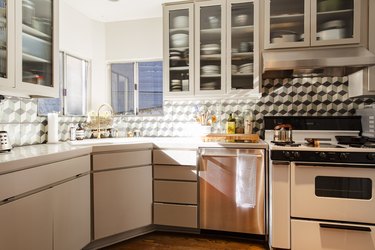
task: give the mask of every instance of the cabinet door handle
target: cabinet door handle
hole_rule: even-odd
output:
[[[321,228],[328,228],[335,229],[348,230],[357,231],[370,232],[372,231],[370,227],[354,226],[345,225],[329,224],[321,223],[319,224]]]

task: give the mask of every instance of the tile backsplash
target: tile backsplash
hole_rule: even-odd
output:
[[[254,116],[254,132],[259,133],[263,127],[263,115],[310,115],[314,116],[321,115],[353,115],[356,109],[375,103],[375,99],[369,98],[348,99],[348,83],[346,77],[340,78],[306,78],[275,80],[266,80],[263,85],[262,97],[258,100],[248,99],[234,99],[184,100],[164,101],[164,116],[128,117],[114,117],[114,128],[118,129],[121,135],[125,135],[127,131],[140,130],[142,136],[190,136],[196,131],[197,125],[195,118],[197,110],[207,110],[217,116],[218,120],[213,126],[212,132],[224,132],[225,123],[230,113],[234,113],[240,117],[244,111],[251,110]],[[31,99],[7,98],[0,105],[0,130],[8,131],[11,142],[14,146],[45,143],[47,139],[48,126],[46,116],[37,116],[37,100]],[[59,117],[59,134],[61,142],[69,139],[69,125],[86,121],[85,117],[65,117]]]

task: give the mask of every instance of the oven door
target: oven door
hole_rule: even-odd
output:
[[[358,166],[326,164],[318,163],[314,164],[308,163],[299,163],[291,162],[291,217],[296,218],[302,218],[328,220],[363,223],[375,223],[375,200],[373,199],[375,178],[375,168],[366,168]]]

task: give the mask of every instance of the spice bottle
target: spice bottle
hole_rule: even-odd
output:
[[[244,133],[247,134],[252,134],[253,128],[253,115],[251,111],[247,111],[244,116]]]

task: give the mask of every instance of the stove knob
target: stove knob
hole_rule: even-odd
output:
[[[348,158],[348,154],[346,153],[340,153],[339,156],[340,159],[343,160],[347,160]]]
[[[294,152],[293,155],[295,159],[299,158],[300,157],[300,153],[298,152]]]
[[[367,156],[368,159],[371,160],[375,160],[375,153],[369,153]]]
[[[325,152],[321,152],[320,154],[319,152],[319,157],[322,159],[326,159],[327,155]]]
[[[289,151],[284,151],[283,153],[285,157],[289,159],[291,155]]]

